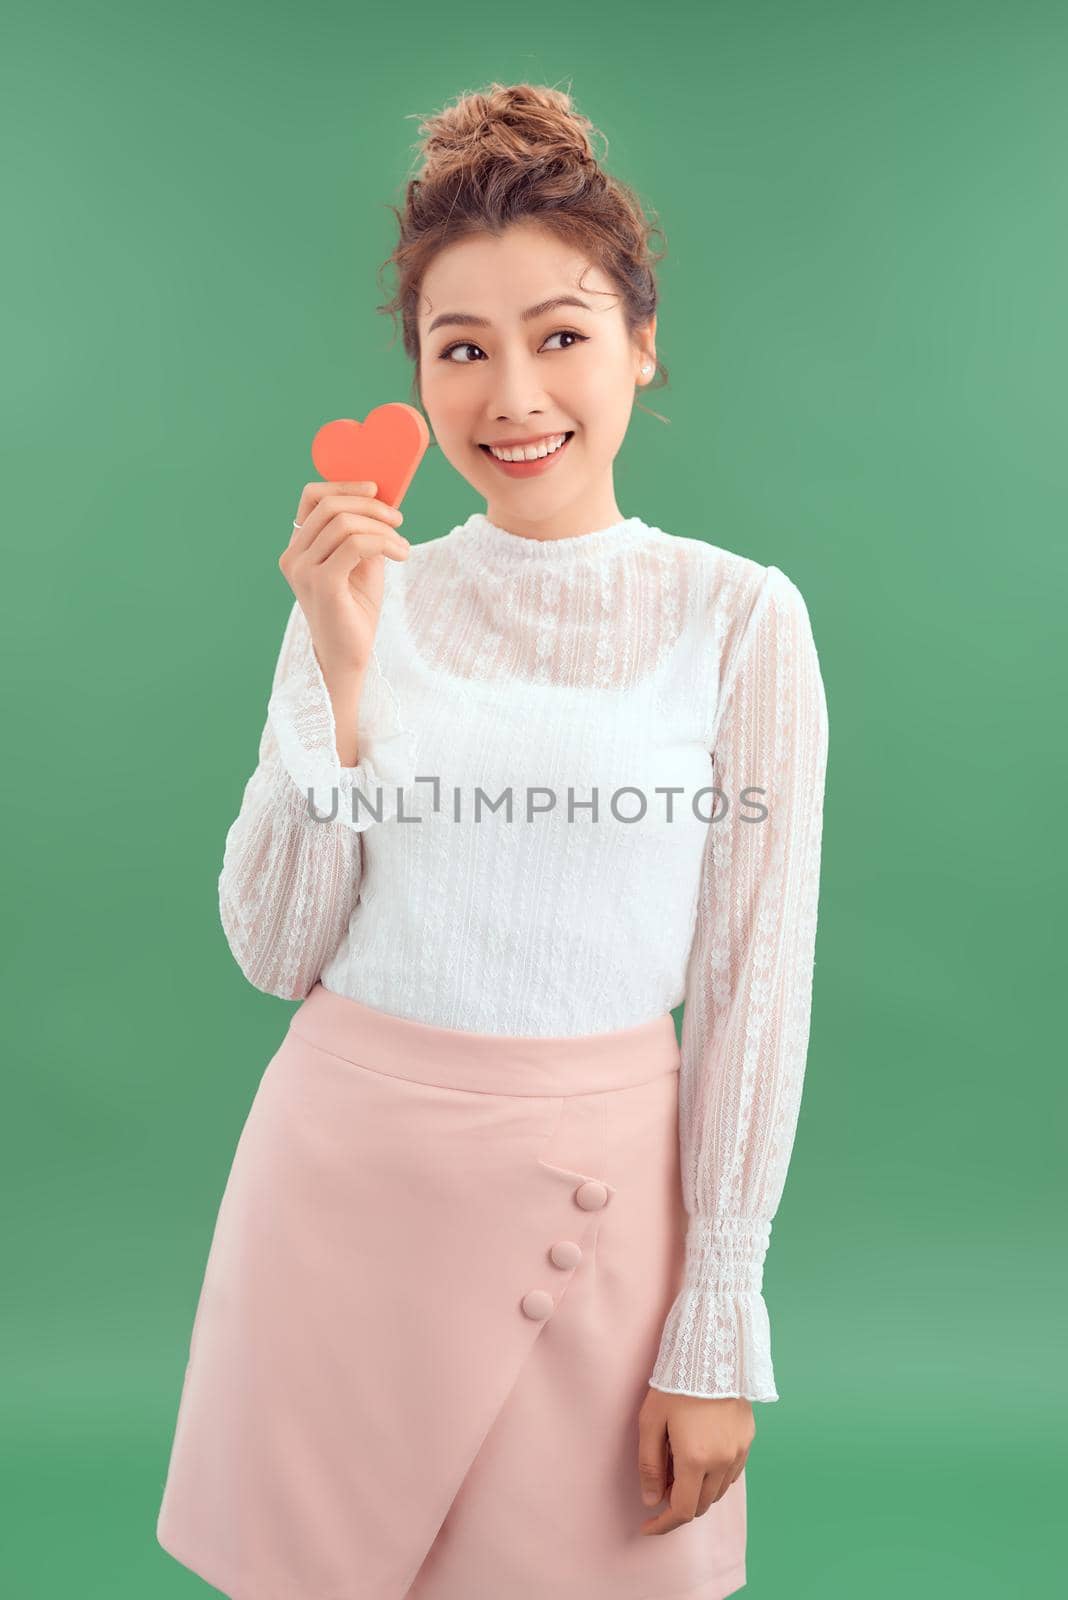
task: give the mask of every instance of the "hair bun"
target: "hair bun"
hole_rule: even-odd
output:
[[[423,164],[420,180],[435,184],[457,173],[467,173],[493,166],[532,168],[565,167],[570,164],[585,168],[599,165],[589,137],[595,125],[574,107],[570,95],[553,88],[522,83],[509,85],[494,82],[486,90],[465,94],[421,123]]]

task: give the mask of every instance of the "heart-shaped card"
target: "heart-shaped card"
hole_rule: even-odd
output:
[[[406,403],[389,401],[372,409],[363,421],[346,418],[333,420],[323,425],[313,439],[311,450],[313,463],[323,479],[330,482],[372,481],[377,484],[376,498],[395,507],[399,506],[418,468],[429,442],[429,429],[421,412]]]

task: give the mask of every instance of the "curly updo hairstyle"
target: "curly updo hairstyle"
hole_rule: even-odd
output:
[[[377,276],[392,266],[397,274],[396,294],[376,311],[401,316],[405,351],[413,363],[412,400],[421,407],[418,377],[420,350],[417,315],[422,279],[435,253],[458,239],[481,232],[499,236],[509,225],[532,219],[582,251],[618,287],[628,334],[647,324],[658,307],[655,267],[667,250],[651,251],[649,240],[663,229],[647,220],[640,200],[632,188],[603,171],[591,147],[592,122],[576,110],[569,94],[546,86],[493,83],[485,91],[468,93],[420,123],[422,168],[407,180],[404,208],[390,206],[398,225],[398,243]],[[668,369],[657,359],[657,386],[668,383]]]

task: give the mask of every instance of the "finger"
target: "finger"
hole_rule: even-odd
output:
[[[375,518],[396,528],[404,521],[401,510],[374,496],[374,484],[324,483],[320,485],[309,485],[305,491],[319,489],[325,492],[316,494],[302,516],[298,511],[288,548],[293,555],[303,554],[312,544],[322,529],[338,514],[345,511],[352,512]],[[305,503],[302,495],[301,506]]]
[[[352,532],[340,542],[332,554],[322,565],[333,581],[344,582],[355,568],[362,562],[376,555],[390,556],[395,559],[404,559],[410,547],[402,544],[391,534]]]
[[[353,511],[341,511],[322,528],[303,553],[298,553],[297,564],[311,566],[324,564],[346,540],[355,535],[378,542],[378,548],[399,550],[408,548],[408,541],[399,533],[375,519]]]
[[[314,546],[322,531],[337,517],[344,514],[360,515],[380,524],[396,528],[403,520],[403,513],[370,495],[332,494],[320,497],[299,527],[295,526],[286,552],[292,556],[301,556]]]
[[[641,1529],[642,1534],[661,1534],[674,1529],[693,1519],[705,1473],[695,1469],[684,1469],[680,1471],[676,1465],[676,1476],[672,1487],[669,1508],[657,1517],[646,1522]]]
[[[721,1499],[731,1481],[728,1475],[717,1473],[706,1473],[695,1511],[695,1516],[701,1516],[709,1509],[711,1505]]]
[[[305,485],[302,491],[294,520],[295,524],[304,524],[325,494],[376,494],[378,485],[372,481],[338,481],[316,480]]]
[[[646,1505],[655,1506],[663,1500],[667,1481],[667,1464],[668,1442],[666,1426],[662,1421],[658,1422],[639,1419],[639,1460],[638,1464],[639,1482],[643,1501]]]
[[[387,547],[408,548],[408,540],[399,530],[387,525],[375,517],[356,510],[342,510],[323,527],[305,553],[306,560],[313,564],[318,564],[326,560],[346,538],[354,534],[364,535],[382,541]]]
[[[693,1519],[699,1498],[705,1475],[702,1468],[686,1468],[680,1473],[677,1469],[670,1500],[672,1512],[678,1519],[679,1523]]]
[[[709,1506],[713,1506],[723,1492],[723,1488],[719,1488],[719,1494],[716,1493],[716,1478],[709,1472],[705,1472],[705,1480],[700,1487],[700,1493],[697,1497],[697,1509],[694,1513],[695,1517],[703,1517]]]

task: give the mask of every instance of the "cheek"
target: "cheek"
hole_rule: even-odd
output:
[[[424,393],[445,420],[453,419],[460,421],[469,416],[475,407],[475,385],[471,382],[451,381],[462,375],[444,368],[439,372],[432,370],[425,374],[422,385]]]
[[[633,402],[632,392],[628,389],[625,376],[612,383],[598,386],[597,393],[589,398],[586,414],[590,417],[592,427],[603,437],[613,437],[626,428]]]
[[[619,381],[601,375],[582,382],[574,387],[567,396],[577,415],[591,433],[610,431],[621,411],[623,391]]]
[[[437,382],[431,377],[421,385],[425,411],[436,436],[440,439],[448,438],[457,447],[461,447],[468,442],[472,432],[475,409],[470,402],[470,398],[459,395],[457,391],[458,387],[447,383]]]

